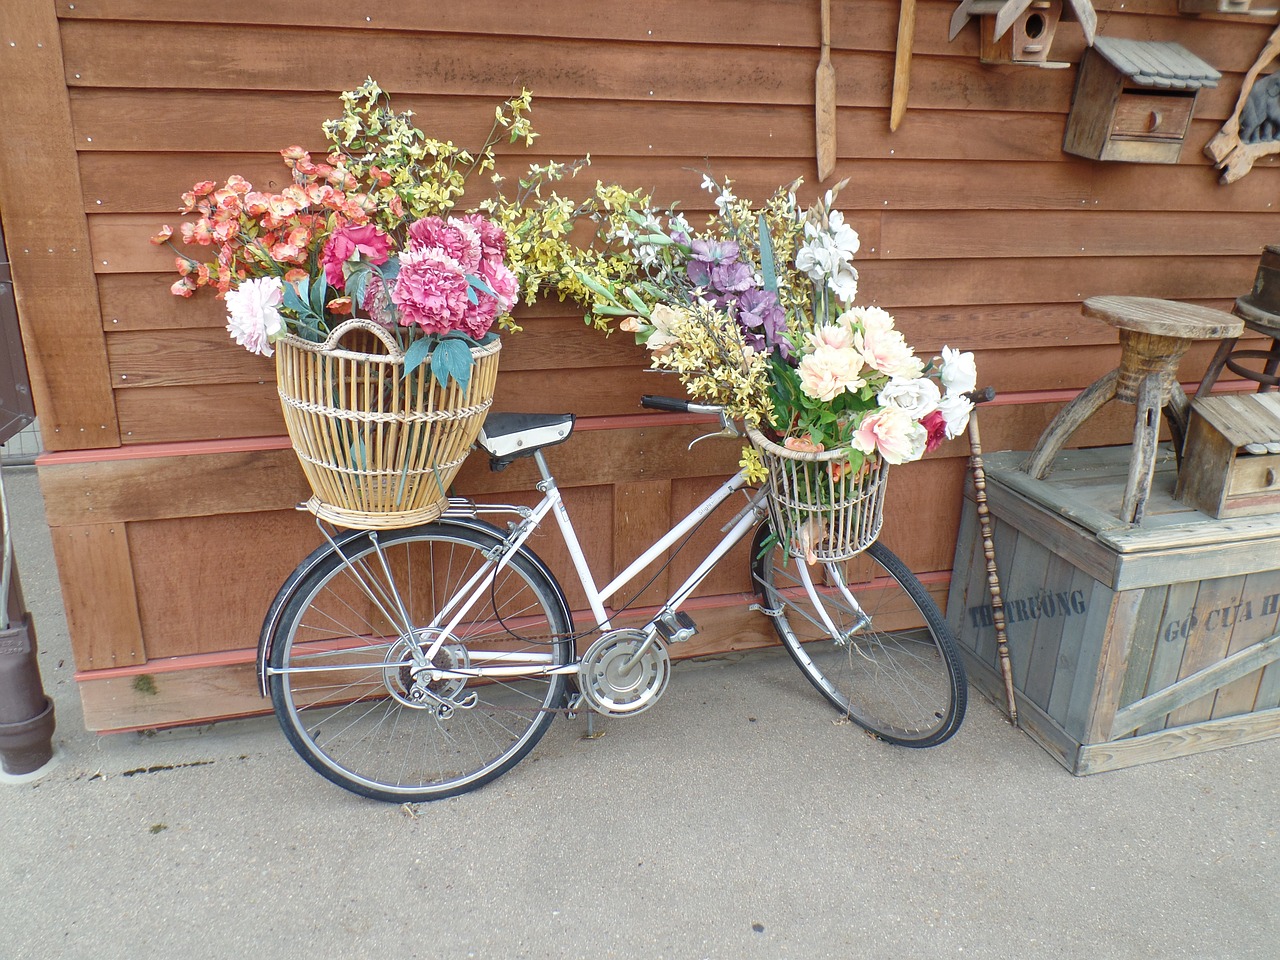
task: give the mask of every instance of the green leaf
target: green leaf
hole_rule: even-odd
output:
[[[412,341],[404,354],[405,373],[406,377],[411,374],[426,362],[431,355],[432,341],[428,338],[423,337]]]
[[[469,298],[473,293],[477,289],[495,298],[499,295],[479,276],[466,273],[465,278],[469,286]],[[472,303],[476,302],[473,298]]]
[[[776,266],[771,237],[765,216],[762,212],[759,219],[759,243],[763,288],[767,291],[778,294],[778,283],[776,273]]]
[[[284,283],[283,288],[283,301],[286,308],[298,314],[299,318],[304,320],[310,316],[310,309],[306,302],[300,297],[293,283]],[[301,282],[305,285],[307,281],[305,279]]]
[[[623,293],[626,297],[636,312],[646,315],[648,314],[648,309],[644,303],[629,286],[623,289]]]
[[[437,381],[442,387],[446,386],[450,377],[457,381],[460,388],[465,391],[468,386],[473,361],[470,351],[465,343],[456,339],[442,339],[436,346],[432,354],[432,371]]]
[[[309,299],[314,314],[319,317],[323,318],[328,286],[323,274],[317,277],[312,285]]]

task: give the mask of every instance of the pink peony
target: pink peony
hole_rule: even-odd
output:
[[[468,285],[465,274],[458,262],[439,250],[411,247],[400,255],[400,269],[391,291],[391,299],[400,309],[402,326],[416,325],[428,333],[445,333],[462,328],[469,303],[467,295]]]
[[[345,278],[343,272],[343,264],[351,260],[363,258],[375,265],[384,263],[389,259],[390,240],[380,229],[372,225],[354,226],[350,224],[343,224],[334,231],[325,244],[320,261],[329,285],[339,290],[345,289]]]
[[[885,407],[865,417],[851,438],[851,446],[865,454],[878,453],[888,464],[900,464],[916,460],[923,455],[928,436],[926,428],[896,407]]]
[[[468,273],[474,273],[479,269],[482,253],[482,242],[480,232],[474,227],[454,218],[446,222],[438,217],[429,217],[415,222],[409,226],[410,249],[439,250],[455,261]]]
[[[252,352],[265,356],[271,356],[273,352],[270,343],[282,332],[283,322],[278,309],[283,299],[282,283],[278,278],[270,277],[244,281],[238,288],[227,293],[225,299],[228,310],[228,330],[236,342]]]
[[[924,367],[922,362],[918,359],[899,331],[892,329],[879,329],[872,327],[854,335],[854,346],[868,366],[890,376],[908,380],[918,379],[922,376]]]

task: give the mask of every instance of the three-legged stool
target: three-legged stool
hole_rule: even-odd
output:
[[[1244,378],[1258,382],[1258,393],[1268,392],[1280,386],[1280,376],[1276,375],[1280,367],[1280,316],[1261,310],[1244,297],[1237,299],[1232,312],[1241,319],[1243,326],[1270,338],[1271,346],[1266,350],[1234,350],[1237,338],[1224,339],[1208,368],[1195,394],[1197,398],[1208,395],[1224,367]],[[1262,361],[1262,369],[1257,371],[1242,361]]]
[[[1186,430],[1189,402],[1177,378],[1177,365],[1195,340],[1238,337],[1243,329],[1242,321],[1225,312],[1195,305],[1143,297],[1109,296],[1086,299],[1082,312],[1118,328],[1121,351],[1120,366],[1094,383],[1063,408],[1049,425],[1022,468],[1037,480],[1047,476],[1057,455],[1073,433],[1113,398],[1136,406],[1133,446],[1120,519],[1133,525],[1141,522],[1153,477],[1162,410],[1168,415],[1176,448]]]

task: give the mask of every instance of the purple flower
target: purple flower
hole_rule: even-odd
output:
[[[781,334],[785,327],[786,316],[774,292],[756,289],[748,289],[737,298],[738,321],[743,328],[748,343],[758,351],[763,352],[772,347],[776,347],[785,359],[790,353],[790,344]]]
[[[754,285],[752,272],[748,265],[740,262],[717,264],[711,267],[710,278],[710,284],[713,289],[722,294],[735,294],[750,290]]]
[[[714,269],[736,263],[740,250],[737,242],[696,239],[690,243],[691,257],[686,269],[690,281],[697,287],[716,287],[713,273]]]

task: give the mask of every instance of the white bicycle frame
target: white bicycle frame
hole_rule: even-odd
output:
[[[747,486],[745,472],[739,471],[602,588],[598,587],[554,477],[550,472],[540,450],[533,454],[542,479],[536,486],[544,498],[533,508],[520,509],[521,521],[513,526],[493,564],[481,567],[438,613],[428,629],[436,637],[430,645],[414,653],[415,673],[428,672],[431,679],[506,678],[576,672],[576,663],[552,667],[552,655],[469,650],[472,661],[520,660],[520,665],[475,666],[458,669],[441,669],[430,666],[440,647],[450,637],[471,609],[483,600],[493,582],[549,513],[554,515],[596,624],[603,631],[613,628],[605,603],[642,571],[735,494]],[[746,537],[764,515],[767,491],[764,487],[753,494],[742,511],[723,528],[724,536],[689,576],[663,604],[658,615],[645,628],[650,637],[636,657],[656,639],[655,625],[662,616],[676,612],[713,568],[740,541]],[[545,668],[531,665],[545,659]]]

